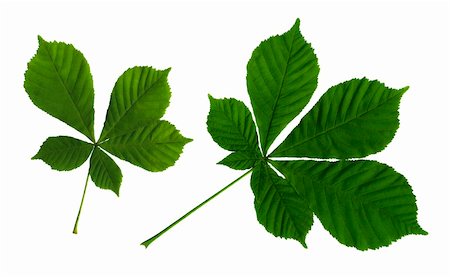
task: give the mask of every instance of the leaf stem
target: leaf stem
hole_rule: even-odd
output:
[[[77,229],[78,225],[78,223],[80,216],[82,208],[83,205],[86,192],[89,178],[89,170],[88,172],[85,184],[83,193],[80,205],[77,216],[73,230],[73,234],[77,234],[78,233]]]
[[[161,236],[186,218],[204,205],[210,201],[236,183],[250,173],[253,169],[250,169],[242,175],[220,190],[201,203],[195,207],[178,219],[164,229],[154,236],[143,242],[140,244],[147,248],[149,245]]]

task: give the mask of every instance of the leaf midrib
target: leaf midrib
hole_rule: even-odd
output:
[[[361,206],[364,213],[364,217],[369,221],[367,217],[367,211],[371,210],[382,215],[383,215],[391,220],[394,219],[400,224],[405,227],[409,227],[409,224],[405,223],[401,218],[401,215],[390,213],[389,211],[373,202],[367,201],[362,196],[353,194],[354,190],[348,191],[338,190],[333,187],[337,184],[329,182],[328,184],[318,181],[315,182],[320,183],[325,191],[326,188],[331,189],[335,195],[340,195],[340,199],[348,199],[350,202],[357,203]],[[373,224],[368,224],[373,231],[379,241],[384,241],[378,235],[378,233],[374,231]],[[347,230],[351,233],[351,230]]]
[[[264,167],[266,167],[266,171],[269,176],[270,180],[271,180],[272,186],[280,198],[281,202],[283,203],[286,214],[288,214],[289,219],[294,227],[294,229],[296,233],[297,236],[302,237],[297,229],[297,225],[292,222],[294,222],[296,221],[291,219],[293,218],[290,209],[285,208],[287,207],[287,206],[285,202],[286,201],[282,194],[279,190],[272,177],[269,171],[269,170],[273,170],[266,164],[265,163]],[[293,191],[298,195],[297,191],[293,188]],[[292,188],[292,187],[290,184],[289,186]],[[288,182],[287,179],[286,182]],[[297,237],[294,238],[297,239]]]
[[[245,130],[241,130],[240,125],[234,121],[234,119],[228,114],[224,112],[225,116],[239,132],[242,137],[243,137],[243,140],[246,144],[248,148],[244,150],[235,150],[238,151],[254,151],[258,152],[258,141],[256,132],[256,128],[254,128],[255,133],[251,132],[255,137],[256,143],[255,145],[249,141],[245,134]],[[250,125],[254,124],[253,120],[251,117],[251,115],[249,111],[248,110],[249,114],[244,115],[247,122],[247,117],[250,116]],[[252,146],[255,149],[251,150],[248,149],[252,149]],[[244,106],[246,108],[245,103]]]
[[[102,164],[105,169],[105,171],[106,171],[109,178],[109,180],[114,187],[114,183],[113,180],[111,176],[111,174],[108,167],[107,167],[105,162],[104,159],[105,157],[104,156],[100,156],[99,159],[100,163]],[[102,154],[106,156],[107,157],[112,158],[110,157],[105,153],[102,150],[98,149],[96,150],[99,151],[99,154]]]
[[[132,144],[134,143],[129,144],[127,143],[121,143],[117,144],[110,141],[112,140],[110,140],[104,144],[100,144],[106,148],[112,147],[117,148],[126,148],[133,147],[137,148],[139,147],[146,148],[146,146],[155,145],[175,144],[180,143],[184,143],[184,141],[179,141],[159,142],[143,142],[138,144],[136,143]]]
[[[57,153],[61,152],[61,150],[75,151],[79,149],[77,148],[85,148],[89,147],[90,148],[94,146],[95,145],[85,142],[83,142],[87,144],[86,145],[70,146],[63,146],[56,148],[52,148],[51,150],[47,150],[47,152],[52,153]]]
[[[339,190],[335,188],[337,183],[332,181],[333,178],[329,178],[329,182],[315,178],[313,175],[304,174],[300,174],[305,178],[310,179],[312,184],[316,184],[323,187],[322,188],[325,192],[326,195],[331,195],[325,191],[330,190],[336,195],[341,195],[340,198],[343,199],[350,199],[351,202],[355,202],[360,204],[364,209],[373,210],[379,213],[384,215],[389,218],[398,218],[398,215],[389,213],[384,209],[373,202],[367,201],[360,195],[355,195],[354,193],[357,189],[347,190]],[[353,175],[357,175],[371,170],[367,169],[366,170],[360,171]],[[407,226],[402,220],[398,220],[402,225]]]
[[[58,77],[58,79],[66,91],[69,99],[70,99],[72,104],[76,107],[75,109],[77,112],[77,114],[83,124],[83,126],[87,132],[88,135],[89,133],[88,138],[92,141],[94,141],[94,137],[92,133],[89,130],[84,120],[81,115],[81,113],[74,101],[70,93],[70,91],[62,79],[58,70],[55,64],[55,61],[51,55],[47,45],[47,42],[45,42],[44,45],[44,47],[52,63],[51,63]]]
[[[283,153],[291,149],[302,145],[310,141],[328,133],[336,129],[353,121],[361,118],[366,115],[366,114],[375,110],[381,107],[385,104],[390,101],[394,98],[400,95],[398,94],[393,95],[395,96],[389,97],[386,100],[386,101],[372,109],[370,109],[365,112],[360,114],[355,117],[350,119],[350,120],[342,122],[342,123],[335,125],[331,128],[318,133],[311,137],[296,144],[294,144],[286,148],[278,153],[279,154]],[[276,151],[277,150],[273,151],[276,152]]]
[[[267,130],[265,137],[264,144],[266,144],[263,148],[263,154],[266,155],[267,151],[270,146],[270,145],[267,144],[267,141],[273,120],[275,110],[281,95],[281,92],[283,88],[286,77],[287,71],[288,66],[290,62],[293,45],[295,38],[293,34],[291,39],[289,51],[288,56],[285,67],[283,71],[284,71],[280,86],[278,90],[277,96],[273,105],[269,122]]]

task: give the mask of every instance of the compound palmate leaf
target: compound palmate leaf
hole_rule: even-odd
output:
[[[170,69],[158,70],[151,67],[134,67],[127,70],[121,75],[114,86],[103,130],[97,142],[94,136],[94,92],[93,83],[88,64],[82,53],[69,44],[58,42],[47,42],[39,36],[39,47],[37,53],[30,61],[25,76],[24,87],[33,103],[41,109],[71,126],[89,138],[93,143],[85,142],[74,138],[62,136],[48,138],[42,145],[39,151],[33,158],[42,160],[56,170],[70,170],[81,166],[91,155],[89,171],[73,233],[77,233],[77,226],[87,187],[89,176],[97,187],[110,190],[118,196],[122,180],[122,174],[120,168],[103,149],[121,158],[150,171],[161,171],[173,165],[181,155],[184,145],[192,140],[186,138],[169,122],[160,120],[169,104],[171,94],[167,78]]]
[[[405,177],[390,167],[373,161],[352,160],[376,153],[384,149],[393,138],[399,126],[398,111],[401,98],[408,88],[396,89],[389,88],[379,81],[363,78],[346,81],[330,88],[292,131],[288,137],[271,153],[266,153],[276,137],[293,118],[299,114],[309,100],[317,85],[318,63],[311,46],[303,38],[299,31],[299,20],[287,33],[266,39],[255,49],[247,66],[247,87],[257,125],[256,129],[249,109],[240,101],[233,99],[216,100],[210,96],[211,108],[208,117],[208,129],[214,141],[226,150],[235,151],[218,163],[234,169],[249,169],[243,176],[252,171],[251,185],[255,198],[255,208],[258,221],[273,235],[297,240],[306,247],[305,238],[312,225],[312,213],[316,214],[326,229],[341,243],[361,250],[381,248],[408,234],[426,234],[417,221],[417,209],[415,197]],[[301,159],[296,161],[277,161],[273,158]],[[337,162],[326,161],[330,158],[343,159]],[[281,172],[279,176],[272,168],[272,164]],[[261,144],[261,152],[255,145],[259,140]],[[145,245],[152,242],[154,238],[146,241]],[[235,181],[217,193],[218,195]]]
[[[386,165],[373,161],[362,160],[358,161],[341,161],[337,162],[317,161],[301,161],[274,162],[275,166],[284,174],[288,182],[295,186],[296,190],[306,196],[308,204],[328,231],[343,244],[355,247],[361,250],[372,249],[387,245],[403,236],[410,234],[428,234],[419,225],[417,221],[417,209],[415,197],[406,179],[392,168]]]
[[[210,95],[210,110],[207,121],[208,130],[213,140],[222,148],[233,152],[218,163],[234,169],[248,169],[245,173],[211,196],[142,244],[147,247],[166,232],[251,172],[251,187],[255,197],[254,204],[258,221],[271,233],[278,237],[295,239],[306,247],[306,236],[313,223],[314,212],[326,229],[342,244],[364,250],[386,246],[408,234],[428,234],[418,224],[416,199],[405,177],[388,166],[374,161],[356,160],[382,150],[392,140],[399,125],[398,110],[401,97],[408,88],[392,89],[377,81],[364,78],[347,81],[330,88],[284,141],[271,153],[266,153],[274,140],[292,119],[298,115],[308,102],[317,85],[319,66],[311,46],[301,37],[298,19],[288,32],[265,40],[255,49],[247,66],[247,88],[257,125],[253,121],[251,112],[242,101],[234,99],[215,99]],[[290,158],[290,162],[274,160],[275,157]],[[338,158],[336,162],[329,162],[329,158]]]

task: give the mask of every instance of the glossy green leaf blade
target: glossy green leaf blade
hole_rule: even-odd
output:
[[[229,167],[233,169],[239,170],[243,170],[252,168],[258,160],[260,160],[261,156],[259,155],[254,151],[238,151],[230,154],[218,163]]]
[[[298,19],[292,28],[287,32],[282,35],[272,37],[264,41],[255,49],[247,66],[247,86],[252,105],[259,131],[262,148],[264,153],[266,153],[271,144],[288,123],[297,116],[308,102],[317,86],[317,81],[319,70],[318,61],[310,44],[305,41],[299,30],[300,21]]]
[[[63,136],[59,136],[57,137],[50,137],[43,143],[38,152],[32,159],[40,159],[50,166],[53,169],[61,171],[66,171],[74,169],[82,165],[87,159],[92,151],[93,145],[71,137]]]
[[[373,161],[346,161],[332,162],[306,161],[301,161],[274,162],[276,168],[280,170],[290,183],[295,186],[298,191],[305,195],[312,209],[327,230],[340,242],[345,245],[355,247],[360,250],[373,249],[388,245],[402,237],[409,234],[428,234],[419,225],[417,221],[417,209],[415,196],[405,177],[398,173],[392,167]]]
[[[302,157],[325,158],[342,158],[340,159],[363,157],[383,150],[393,138],[399,125],[398,110],[401,97],[407,91],[407,87],[399,90],[389,88],[378,81],[372,81],[365,79],[354,79],[337,85],[329,89],[318,102],[305,116],[298,125],[285,140],[270,156],[275,157]]]
[[[103,189],[107,189],[113,191],[118,197],[122,178],[122,174],[120,169],[114,161],[105,153],[100,149],[97,146],[94,150],[90,160],[90,166],[89,173],[93,182],[94,182],[96,186]]]
[[[184,145],[192,140],[181,135],[179,131],[170,123],[166,121],[153,121],[146,126],[137,129],[123,135],[112,137],[99,146],[114,155],[135,165],[154,172],[162,171],[175,164],[182,152]]]
[[[134,67],[125,71],[118,79],[113,89],[108,109],[104,126],[99,140],[100,142],[110,137],[127,133],[137,128],[145,126],[150,122],[160,119],[164,114],[167,107],[168,107],[171,94],[167,79],[170,68],[165,70],[157,70],[151,67]]]
[[[309,208],[306,199],[294,189],[289,182],[279,176],[265,163],[261,162],[254,168],[251,179],[251,187],[255,196],[254,203],[258,221],[265,227],[267,231],[277,237],[290,238],[297,240],[306,248],[305,238],[313,223],[313,213]]]
[[[209,95],[210,103],[210,111],[207,120],[207,128],[213,139],[220,146],[226,150],[235,151],[253,151],[259,154],[258,140],[257,138],[256,127],[254,123],[250,112],[243,102],[232,98],[228,99],[216,99]]]
[[[47,42],[39,36],[39,47],[37,53],[30,61],[25,76],[24,87],[33,103],[42,110],[55,117],[84,134],[92,141],[94,141],[94,93],[92,77],[90,71],[89,65],[81,52],[80,52],[71,45],[60,42]]]

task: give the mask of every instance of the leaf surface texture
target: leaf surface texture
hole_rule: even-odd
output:
[[[265,227],[267,231],[278,237],[295,239],[300,242],[306,248],[305,238],[313,223],[313,215],[307,204],[304,197],[293,188],[289,182],[279,176],[265,163],[258,163],[253,170],[251,181],[251,187],[255,196],[254,204],[258,221]]]
[[[164,70],[157,70],[151,67],[133,67],[124,72],[118,79],[113,89],[108,109],[104,126],[99,140],[100,142],[110,137],[127,133],[139,127],[145,126],[151,122],[160,119],[164,114],[167,107],[168,107],[171,94],[167,79],[170,69]]]
[[[101,147],[112,154],[135,165],[143,168],[149,171],[162,171],[175,163],[181,154],[185,144],[192,140],[184,137],[183,137],[177,129],[173,125],[166,121],[153,121],[146,126],[137,129],[128,133],[113,137],[101,144]]]
[[[388,88],[383,84],[377,81],[370,81],[366,79],[353,79],[330,88],[320,99],[316,104],[303,118],[300,123],[270,156],[277,157],[301,157],[324,158],[339,158],[343,159],[364,157],[382,150],[392,140],[399,125],[398,110],[400,100],[407,88],[397,90]]]
[[[256,128],[249,110],[242,101],[234,99],[215,99],[210,95],[210,110],[207,121],[208,130],[214,141],[220,145],[224,149],[232,151],[252,151],[259,152]]]
[[[88,137],[91,141],[95,141],[94,134],[94,111],[93,107],[94,99],[94,93],[92,77],[89,66],[82,53],[75,49],[72,45],[59,42],[48,42],[39,36],[39,47],[37,53],[28,64],[28,68],[25,74],[25,78],[24,87],[30,98],[37,107],[51,115],[66,123]]]
[[[405,178],[390,167],[377,162],[360,160],[361,161],[343,161],[335,162],[301,161],[275,162],[276,167],[284,174],[289,182],[301,193],[305,195],[311,208],[321,221],[324,227],[341,243],[361,250],[374,249],[385,246],[407,234],[427,234],[419,225],[417,221],[417,211],[416,200],[411,188]]]
[[[95,148],[91,157],[89,173],[93,182],[94,182],[97,187],[104,189],[112,190],[119,197],[119,192],[122,179],[122,174],[120,169],[114,161],[105,153],[97,147]]]
[[[258,127],[260,136],[263,153],[265,154],[272,143],[278,135],[290,121],[300,113],[303,108],[309,101],[313,93],[317,86],[317,80],[319,71],[318,62],[311,45],[304,40],[299,30],[300,21],[297,20],[293,27],[287,32],[281,35],[272,37],[262,42],[254,51],[247,65],[247,87]]]

